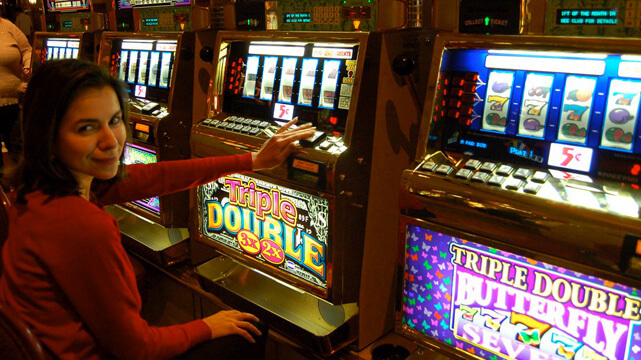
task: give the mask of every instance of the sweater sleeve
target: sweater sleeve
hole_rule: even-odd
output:
[[[22,67],[23,71],[26,69],[30,70],[31,67],[32,49],[27,38],[20,29],[15,35],[21,54]]]
[[[186,160],[166,161],[153,164],[137,164],[127,166],[128,175],[127,179],[107,188],[97,190],[96,195],[101,204],[108,205],[132,201],[177,192],[208,183],[230,173],[252,171],[252,157],[250,152],[238,155],[220,156]]]
[[[13,23],[9,22],[11,27],[10,30],[11,34],[14,38],[17,44],[21,54],[21,61],[22,69],[30,69],[31,66],[32,48],[27,38],[23,32]]]
[[[82,205],[69,203],[66,208],[75,207],[75,211],[61,210],[73,221],[57,234],[51,235],[62,237],[42,244],[50,249],[41,249],[49,255],[46,257],[47,265],[58,284],[90,331],[104,348],[119,359],[167,359],[180,354],[195,345],[211,338],[211,331],[204,321],[196,320],[185,324],[165,327],[152,327],[140,316],[141,300],[137,288],[133,269],[120,242],[119,231],[115,220],[91,204]]]

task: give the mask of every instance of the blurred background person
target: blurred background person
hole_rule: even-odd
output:
[[[11,160],[16,164],[21,148],[21,139],[19,119],[20,113],[19,98],[26,89],[26,82],[30,74],[31,57],[32,49],[26,36],[19,28],[10,21],[0,17],[0,141],[4,143]],[[0,156],[0,168],[4,168],[5,164],[2,156]]]
[[[31,17],[24,12],[22,8],[18,7],[14,9],[14,21],[15,25],[24,33],[28,40],[31,45],[33,30],[33,23]]]

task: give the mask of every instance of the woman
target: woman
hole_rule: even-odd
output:
[[[12,160],[16,161],[20,150],[19,135],[19,97],[26,87],[26,80],[29,75],[31,63],[31,55],[32,49],[27,39],[20,29],[7,19],[0,17],[0,142],[3,142]],[[4,165],[4,160],[0,155],[0,170]]]
[[[126,102],[119,83],[96,65],[76,60],[59,60],[46,63],[36,70],[25,96],[23,155],[13,179],[15,190],[9,216],[9,237],[2,250],[3,273],[0,279],[0,299],[18,312],[49,351],[61,359],[165,359],[173,357],[204,341],[236,334],[252,342],[260,332],[252,323],[258,320],[254,315],[235,311],[222,311],[212,316],[185,324],[158,328],[149,326],[140,316],[141,302],[131,264],[121,244],[117,221],[103,210],[104,205],[131,201],[185,189],[212,181],[227,173],[273,168],[282,163],[297,147],[294,142],[312,135],[315,130],[307,125],[288,131],[294,120],[286,125],[257,152],[240,155],[126,166],[122,164],[123,148],[128,137]]]

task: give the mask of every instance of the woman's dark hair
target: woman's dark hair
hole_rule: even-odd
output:
[[[126,95],[120,82],[112,77],[106,70],[95,64],[82,60],[66,59],[68,60],[54,60],[46,62],[37,68],[28,84],[23,107],[23,150],[18,164],[10,179],[18,194],[18,202],[24,202],[26,194],[38,190],[54,197],[79,194],[79,185],[73,175],[55,155],[60,125],[63,117],[74,100],[88,89],[101,89],[109,85],[116,92],[119,104],[122,110],[128,139],[130,139]],[[122,155],[117,175],[107,182],[117,182],[126,175]]]

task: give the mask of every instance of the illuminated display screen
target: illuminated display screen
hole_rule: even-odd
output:
[[[192,0],[117,0],[116,2],[119,9],[127,9],[144,7],[167,6],[173,6],[190,5]],[[156,18],[156,23],[158,20]]]
[[[42,54],[42,62],[49,60],[61,59],[65,59],[70,58],[77,59],[79,54],[80,39],[53,38],[49,38],[43,42],[45,48]]]
[[[323,289],[327,289],[328,239],[329,200],[238,174],[233,174],[198,188],[199,232],[208,239],[244,255],[247,259],[251,259],[272,265],[275,271],[288,274]]]
[[[90,10],[91,2],[88,0],[45,0],[46,8],[47,12],[67,12],[88,11]]]
[[[312,21],[312,16],[310,12],[298,12],[296,13],[285,13],[284,16],[284,22],[287,23],[311,23]]]
[[[569,360],[607,359],[628,360],[636,359],[641,346],[640,299],[639,290],[503,251],[476,244],[465,240],[412,225],[406,227],[406,247],[402,311],[404,331],[419,338],[432,339],[470,354],[474,357],[488,360],[503,359],[528,360],[532,359]]]
[[[618,9],[614,8],[615,9],[557,9],[556,21],[557,25],[575,25],[579,26],[584,25],[596,25],[600,26],[609,25],[616,25],[618,22]]]
[[[128,89],[133,97],[164,103],[168,102],[169,95],[173,72],[173,65],[176,60],[177,40],[168,40],[118,39],[112,45],[110,73],[128,85]]]
[[[146,164],[157,163],[157,156],[155,151],[132,144],[127,143],[124,149],[124,163],[128,165],[133,164]],[[134,201],[132,203],[156,215],[160,214],[160,203],[159,197],[152,197],[152,198]]]
[[[638,131],[641,89],[641,58],[617,54],[591,54],[533,51],[474,49],[446,49],[443,53],[432,120],[432,131],[427,143],[445,150],[497,161],[536,167],[578,171],[605,177],[638,176],[635,165],[641,163],[641,135]]]
[[[358,44],[326,43],[238,41],[230,43],[225,73],[223,109],[226,113],[260,119],[288,120],[298,116],[301,122],[312,122],[319,130],[344,132],[354,84],[357,64]]]

